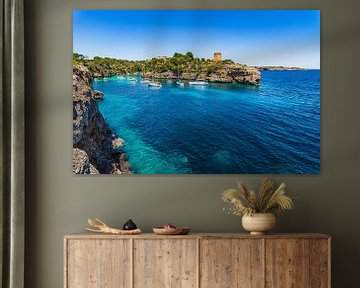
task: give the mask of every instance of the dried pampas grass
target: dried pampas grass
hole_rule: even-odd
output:
[[[229,213],[240,216],[243,215],[249,215],[257,213],[266,213],[283,214],[287,210],[293,209],[294,205],[294,199],[285,194],[286,183],[281,183],[279,187],[274,191],[274,182],[270,179],[264,179],[261,183],[258,194],[254,190],[249,190],[243,182],[237,181],[238,187],[237,189],[233,188],[225,190],[222,194],[222,199],[231,205],[229,209]]]

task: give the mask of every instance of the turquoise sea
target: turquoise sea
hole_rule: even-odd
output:
[[[306,71],[263,71],[260,86],[255,86],[236,84],[211,84],[207,87],[178,87],[173,80],[162,80],[163,88],[150,88],[138,81],[131,81],[114,77],[106,79],[94,79],[93,88],[104,92],[104,100],[98,103],[101,113],[118,137],[123,138],[126,143],[123,148],[134,173],[141,174],[316,174],[320,172],[320,70],[308,70]]]

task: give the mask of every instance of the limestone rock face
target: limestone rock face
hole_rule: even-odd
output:
[[[236,83],[253,84],[255,85],[260,83],[259,82],[261,77],[259,70],[253,67],[240,65],[238,64],[229,64],[225,66],[225,68],[220,70],[219,73],[214,74],[219,77],[220,77],[220,80],[224,78],[223,82],[232,83]],[[211,81],[214,82],[221,82],[223,81]]]
[[[73,148],[73,173],[76,174],[90,174],[90,165],[89,158],[86,152],[77,148]]]
[[[73,173],[76,174],[99,174],[99,171],[90,163],[89,158],[89,157],[85,151],[77,148],[73,148]]]
[[[97,106],[94,95],[100,91],[94,91],[91,86],[92,76],[85,67],[73,67],[73,149],[73,167],[74,173],[78,173],[87,174],[97,171],[102,174],[107,174],[114,173],[120,165],[119,158],[120,151],[115,151],[113,147],[113,141],[114,137],[113,133],[101,114]],[[121,169],[120,170],[118,174],[121,174]]]

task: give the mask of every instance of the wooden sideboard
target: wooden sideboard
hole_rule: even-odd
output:
[[[327,288],[331,287],[330,237],[322,234],[276,234],[261,236],[252,236],[245,234],[192,234],[184,236],[160,236],[153,234],[144,234],[133,236],[121,236],[90,234],[65,235],[64,244],[64,288],[171,288],[175,287],[188,288],[291,288]]]

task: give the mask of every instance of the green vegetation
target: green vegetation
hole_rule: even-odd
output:
[[[77,53],[73,53],[73,65],[77,65],[83,63],[87,58],[88,57],[82,54]]]
[[[234,61],[228,60],[220,62],[214,62],[213,60],[202,58],[195,58],[191,51],[184,54],[175,52],[172,57],[161,57],[144,60],[125,60],[106,57],[105,58],[99,57],[94,57],[93,59],[89,59],[84,55],[76,53],[73,54],[73,65],[84,65],[92,72],[104,75],[127,74],[151,72],[160,72],[158,73],[167,72],[180,73],[195,72],[199,73],[202,72],[206,72],[206,74],[210,74],[219,69],[223,68],[225,64],[232,64]]]

